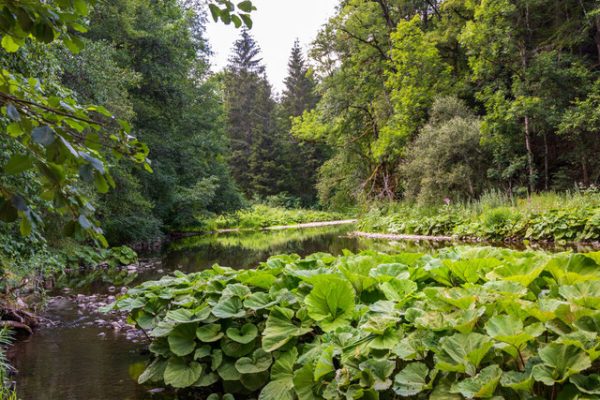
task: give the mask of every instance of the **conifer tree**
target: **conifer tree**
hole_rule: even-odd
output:
[[[243,30],[239,39],[234,43],[233,52],[225,76],[225,95],[226,129],[229,137],[231,150],[230,165],[233,176],[241,189],[249,197],[262,197],[278,193],[283,183],[283,174],[286,168],[280,159],[281,140],[274,121],[275,102],[272,97],[272,91],[265,74],[265,68],[260,57],[260,48],[247,30]]]
[[[301,199],[302,203],[306,206],[314,204],[316,200],[316,184],[318,171],[326,158],[326,147],[323,145],[300,140],[291,135],[291,119],[300,116],[306,111],[312,109],[318,101],[318,97],[316,93],[316,83],[311,70],[308,67],[298,40],[296,40],[292,48],[288,64],[288,75],[284,81],[285,87],[281,103],[281,129],[285,135],[287,143],[286,150],[286,158],[289,163],[289,171],[292,176],[287,180],[288,184],[285,189],[290,194]]]

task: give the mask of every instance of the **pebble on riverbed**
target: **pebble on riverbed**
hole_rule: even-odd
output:
[[[86,294],[79,293],[75,294],[71,288],[62,289],[62,295],[51,297],[48,301],[49,308],[56,310],[60,316],[62,310],[74,310],[77,317],[73,321],[65,320],[61,317],[43,320],[41,325],[45,327],[66,326],[74,328],[78,327],[99,328],[106,330],[99,333],[98,337],[105,338],[109,332],[126,335],[127,339],[135,343],[146,340],[145,334],[127,321],[126,313],[114,311],[106,313],[100,312],[99,309],[115,302],[117,297],[126,294],[129,289],[125,286],[119,287],[112,285],[106,289],[106,293]],[[121,268],[131,274],[150,269],[156,269],[161,267],[159,260],[147,260]],[[163,269],[158,269],[159,273],[163,273]]]
[[[100,328],[108,330],[118,334],[125,334],[127,339],[135,343],[146,337],[143,333],[127,322],[127,317],[125,313],[114,311],[107,313],[103,313],[97,310],[115,301],[116,297],[110,294],[106,295],[96,294],[90,295],[78,294],[76,295],[58,296],[50,298],[48,302],[50,307],[54,307],[59,309],[64,308],[77,307],[77,314],[82,317],[73,322],[58,322],[49,320],[42,324],[44,327],[52,327],[66,324],[71,327],[81,326],[91,328]],[[100,332],[97,337],[105,338],[108,332]],[[126,288],[122,288],[121,291],[126,291]]]

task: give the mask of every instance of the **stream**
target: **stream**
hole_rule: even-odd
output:
[[[144,368],[146,357],[143,353],[145,345],[143,339],[118,326],[106,316],[96,312],[89,302],[107,303],[126,289],[147,280],[157,279],[176,270],[187,272],[199,271],[215,264],[240,268],[250,268],[274,254],[291,253],[306,255],[316,252],[340,254],[344,248],[353,251],[382,246],[398,246],[368,239],[351,238],[346,235],[353,226],[343,226],[189,237],[172,243],[154,258],[140,263],[142,267],[125,269],[118,271],[91,271],[66,276],[58,280],[58,288],[50,293],[47,308],[43,316],[50,322],[26,340],[17,342],[11,350],[11,357],[17,370],[16,379],[17,394],[21,400],[130,400],[161,399],[161,390],[138,385],[134,379]],[[419,245],[406,244],[401,247],[419,248]]]
[[[367,249],[386,251],[423,251],[448,245],[448,242],[396,242],[347,236],[354,226],[343,226],[282,230],[265,232],[235,233],[189,237],[167,244],[162,252],[141,262],[137,267],[132,266],[116,271],[95,270],[65,276],[57,280],[57,288],[49,294],[48,305],[44,316],[49,322],[28,339],[16,343],[11,350],[11,358],[18,372],[15,377],[18,397],[22,400],[133,400],[164,399],[162,389],[138,385],[135,378],[145,369],[145,341],[138,332],[127,327],[122,319],[95,312],[95,306],[110,303],[120,293],[144,281],[157,279],[176,270],[192,272],[211,267],[215,263],[236,268],[251,268],[275,254],[294,253],[305,255],[317,252],[326,252],[338,255],[345,249],[355,252]]]

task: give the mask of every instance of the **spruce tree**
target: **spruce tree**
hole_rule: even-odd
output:
[[[234,44],[233,53],[229,60],[229,64],[225,74],[225,93],[226,129],[229,137],[231,150],[230,165],[233,176],[241,189],[249,197],[264,197],[279,192],[283,182],[283,175],[286,168],[280,157],[282,144],[274,120],[275,102],[272,97],[272,91],[265,75],[265,68],[260,57],[260,48],[247,30],[243,30],[240,37]]]
[[[286,180],[285,190],[294,196],[300,198],[304,206],[309,206],[314,204],[316,200],[316,185],[318,170],[326,159],[327,152],[324,145],[299,140],[291,135],[291,119],[300,116],[306,111],[312,109],[318,101],[318,97],[316,93],[316,83],[311,71],[308,67],[298,40],[293,45],[288,64],[288,75],[284,81],[285,87],[281,103],[281,115],[280,122],[281,130],[285,132],[286,144],[286,158],[289,163],[290,179]]]

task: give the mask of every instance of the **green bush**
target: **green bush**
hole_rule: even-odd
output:
[[[336,256],[320,253],[303,258],[293,255],[273,257],[253,270],[237,270],[216,265],[212,269],[188,275],[181,273],[137,286],[110,308],[128,311],[132,320],[152,338],[150,361],[138,382],[152,382],[193,391],[239,394],[265,400],[298,399],[370,399],[402,397],[419,398],[536,398],[592,399],[600,396],[600,341],[600,253],[551,255],[541,252],[517,252],[505,249],[460,247],[445,249],[436,254],[403,253],[386,255],[374,252]]]

